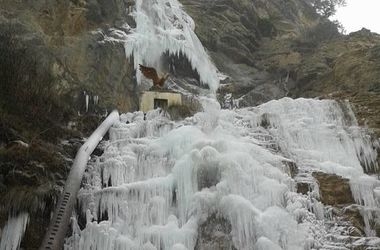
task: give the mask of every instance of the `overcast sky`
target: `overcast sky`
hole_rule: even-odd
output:
[[[347,6],[339,8],[336,15],[331,19],[336,19],[342,23],[348,33],[359,30],[363,27],[369,29],[373,32],[380,33],[380,0],[347,0]]]

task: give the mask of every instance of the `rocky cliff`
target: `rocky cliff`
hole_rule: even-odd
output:
[[[379,135],[379,116],[377,112],[379,93],[379,50],[380,36],[365,29],[348,35],[340,35],[336,25],[317,15],[307,1],[239,1],[192,1],[182,0],[184,7],[194,19],[196,24],[196,33],[207,48],[214,61],[220,70],[229,76],[220,89],[220,94],[232,93],[234,98],[239,100],[240,106],[249,106],[259,104],[268,100],[285,96],[300,97],[329,97],[348,98],[353,104],[362,124],[367,124]]]
[[[0,229],[10,213],[15,214],[27,210],[31,215],[30,225],[22,245],[27,249],[37,249],[40,243],[50,216],[50,212],[63,185],[65,178],[82,138],[95,128],[102,117],[109,111],[115,108],[124,111],[136,109],[138,88],[133,78],[133,69],[126,59],[123,44],[105,42],[104,37],[111,27],[121,27],[127,20],[126,10],[132,4],[128,1],[75,1],[16,1],[0,0],[0,80],[0,177]]]
[[[29,249],[38,248],[52,206],[61,188],[81,137],[90,131],[107,111],[116,108],[122,112],[137,110],[140,87],[136,84],[134,68],[125,57],[124,44],[104,39],[115,28],[128,32],[128,26],[134,27],[133,18],[126,14],[135,4],[129,0],[76,0],[50,1],[0,0],[0,87],[0,205],[0,229],[10,211],[16,213],[26,210],[36,215],[23,243]],[[252,0],[216,0],[212,1],[192,0],[180,0],[184,8],[195,21],[195,31],[219,70],[228,76],[223,81],[218,94],[222,102],[227,94],[231,94],[237,106],[250,106],[286,96],[349,99],[362,125],[367,125],[380,137],[380,36],[365,30],[343,36],[337,30],[336,25],[318,15],[306,0]],[[198,79],[194,72],[185,72],[190,67],[184,58],[178,58],[185,70],[176,77],[186,76],[196,83]],[[317,179],[321,182],[330,178],[317,175]]]

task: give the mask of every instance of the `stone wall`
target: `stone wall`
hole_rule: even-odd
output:
[[[154,103],[156,99],[167,100],[167,107],[169,108],[170,106],[177,105],[182,105],[182,97],[180,93],[171,92],[159,91],[146,91],[142,93],[140,100],[140,111],[147,112],[154,109]]]

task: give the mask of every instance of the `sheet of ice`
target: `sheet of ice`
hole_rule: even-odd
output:
[[[156,0],[150,1],[136,0],[133,14],[136,24],[136,28],[132,30],[130,34],[126,35],[118,36],[121,40],[125,39],[125,49],[127,57],[133,56],[135,69],[138,69],[139,64],[151,66],[161,69],[161,56],[168,51],[170,55],[176,55],[183,54],[189,61],[194,70],[199,73],[201,82],[208,85],[214,93],[219,85],[219,79],[216,67],[213,64],[198,38],[194,32],[195,24],[191,17],[183,10],[181,5],[178,0]],[[137,80],[140,83],[142,75],[139,70],[136,70]]]
[[[319,201],[319,190],[317,185],[311,185],[310,196],[295,193],[295,181],[289,175],[288,162],[295,162],[301,170],[320,170],[350,178],[355,201],[363,206],[369,226],[374,220],[378,205],[378,183],[375,178],[364,174],[362,166],[375,165],[376,153],[372,148],[371,141],[339,104],[335,102],[301,99],[294,100],[286,98],[253,108],[222,111],[215,101],[204,98],[204,111],[182,121],[174,122],[166,118],[165,114],[154,111],[148,113],[145,121],[141,112],[121,115],[121,122],[113,127],[103,155],[91,163],[79,196],[83,218],[87,217],[87,226],[67,240],[66,249],[107,249],[195,249],[200,225],[209,223],[208,219],[214,215],[224,217],[230,224],[233,245],[239,249],[317,249],[330,245],[331,235],[339,235],[339,227],[325,227],[325,208]]]
[[[282,98],[284,99],[269,102],[260,106],[259,111],[262,115],[267,114],[261,118],[258,122],[262,122],[264,118],[269,119],[269,129],[271,133],[279,138],[280,147],[287,155],[303,165],[318,168],[325,172],[337,174],[348,178],[363,174],[363,169],[377,168],[377,152],[373,148],[373,144],[367,134],[358,126],[355,118],[349,106],[341,107],[344,105],[331,100],[323,100],[301,99],[293,100],[289,98]]]
[[[29,214],[27,213],[22,213],[15,217],[10,217],[2,230],[2,234],[0,240],[0,250],[15,250],[19,249],[21,241],[29,221]]]

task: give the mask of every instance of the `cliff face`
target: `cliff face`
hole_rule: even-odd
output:
[[[379,36],[364,31],[345,37],[338,34],[335,26],[319,17],[308,3],[303,0],[281,1],[277,0],[267,1],[258,0],[252,1],[192,1],[182,0],[185,9],[195,20],[197,34],[220,71],[229,76],[221,89],[221,93],[232,92],[235,98],[241,98],[240,105],[247,106],[287,95],[296,96],[317,96],[343,89],[355,92],[355,88],[361,92],[378,93],[378,71],[377,67]],[[68,109],[72,113],[85,112],[85,94],[90,96],[90,109],[100,113],[115,107],[122,111],[137,109],[138,102],[136,94],[139,90],[135,82],[133,69],[125,58],[123,44],[107,42],[104,39],[110,28],[124,29],[123,24],[127,23],[133,27],[133,19],[124,12],[135,3],[128,1],[74,1],[46,2],[36,1],[14,1],[2,0],[0,12],[0,29],[2,36],[2,53],[8,57],[30,58],[37,76],[48,75],[49,89],[60,101],[59,105]],[[25,65],[23,72],[32,70]],[[95,96],[99,96],[99,102],[95,102]]]
[[[132,68],[125,57],[123,44],[104,42],[104,35],[110,27],[120,27],[128,20],[125,11],[131,3],[127,1],[96,1],[69,0],[59,1],[16,1],[0,0],[0,9],[0,105],[0,227],[2,229],[9,213],[14,214],[24,211],[30,212],[30,226],[21,245],[27,249],[37,249],[45,232],[51,210],[63,184],[77,150],[81,143],[81,137],[94,130],[102,116],[108,111],[117,108],[122,111],[133,110],[138,107],[137,96],[139,92],[133,78]],[[86,108],[86,95],[90,102]]]
[[[277,55],[269,67],[276,67],[276,64],[291,64],[290,60],[298,60],[300,56],[296,54],[292,54],[285,50],[281,51],[273,51],[273,47],[277,44],[288,43],[319,22],[319,18],[307,1],[263,1],[259,0],[251,1],[191,1],[183,0],[182,2],[187,12],[194,18],[196,25],[195,30],[200,39],[207,49],[219,70],[230,76],[223,83],[229,84],[221,89],[221,93],[232,92],[236,98],[242,97],[242,93],[247,93],[241,102],[245,106],[255,105],[271,99],[284,96],[286,92],[282,84],[278,82],[278,78],[286,76],[286,72],[280,70],[267,70],[261,61],[261,57],[271,57],[267,54]]]
[[[196,32],[207,49],[218,68],[229,76],[220,89],[221,100],[226,93],[232,93],[234,99],[239,99],[240,106],[249,106],[259,104],[268,100],[285,96],[300,97],[327,97],[348,98],[354,106],[357,115],[361,124],[367,124],[379,135],[379,116],[377,112],[379,100],[379,50],[380,36],[365,29],[345,36],[339,34],[336,25],[317,15],[311,6],[305,1],[235,1],[229,2],[221,0],[215,1],[192,1],[182,0],[185,9],[194,18],[196,25]]]
[[[140,87],[135,83],[133,66],[126,60],[123,43],[105,41],[105,35],[114,27],[128,32],[125,22],[134,27],[134,20],[125,13],[134,3],[129,0],[100,0],[24,1],[0,0],[0,58],[0,118],[0,204],[8,204],[0,209],[0,229],[10,209],[16,213],[21,209],[34,213],[46,202],[46,212],[35,216],[36,221],[25,238],[30,249],[38,247],[44,231],[53,201],[59,192],[71,163],[68,159],[73,157],[80,142],[80,131],[91,131],[101,115],[114,108],[122,112],[137,109]],[[345,36],[340,35],[334,25],[318,16],[306,0],[236,0],[228,1],[180,0],[186,11],[195,20],[195,30],[219,70],[229,76],[222,83],[219,94],[221,100],[229,93],[238,101],[240,106],[250,106],[286,96],[350,99],[361,125],[367,124],[380,137],[380,36],[365,30]],[[188,77],[196,77],[194,73],[181,72]],[[69,139],[63,143],[58,143],[60,139]],[[86,95],[89,99],[89,104],[86,108]],[[12,200],[16,193],[20,199]],[[12,142],[20,140],[26,144]],[[68,121],[76,121],[68,126]],[[26,203],[24,197],[30,197]]]
[[[325,69],[317,71],[317,77],[313,78],[301,85],[294,91],[295,95],[302,96],[321,96],[329,98],[348,99],[353,104],[360,124],[365,125],[373,129],[377,136],[380,136],[380,116],[379,112],[380,96],[380,35],[373,33],[364,29],[360,31],[352,33],[345,37],[324,43],[308,58],[315,63],[323,65]],[[305,68],[312,64],[308,62],[303,66]]]
[[[104,112],[106,108],[110,109],[116,107],[122,110],[136,109],[137,102],[133,93],[136,87],[133,83],[132,76],[132,70],[124,55],[124,48],[122,44],[111,44],[103,41],[104,35],[110,27],[120,27],[126,22],[126,10],[130,4],[126,1],[52,1],[48,2],[42,1],[3,1],[1,3],[0,21],[1,34],[9,36],[23,48],[27,51],[29,57],[33,57],[37,65],[36,71],[48,71],[54,83],[52,87],[59,98],[65,97],[65,100],[69,103],[76,101],[84,103],[80,96],[85,91],[90,95],[90,99],[95,96],[99,97],[99,108]]]

